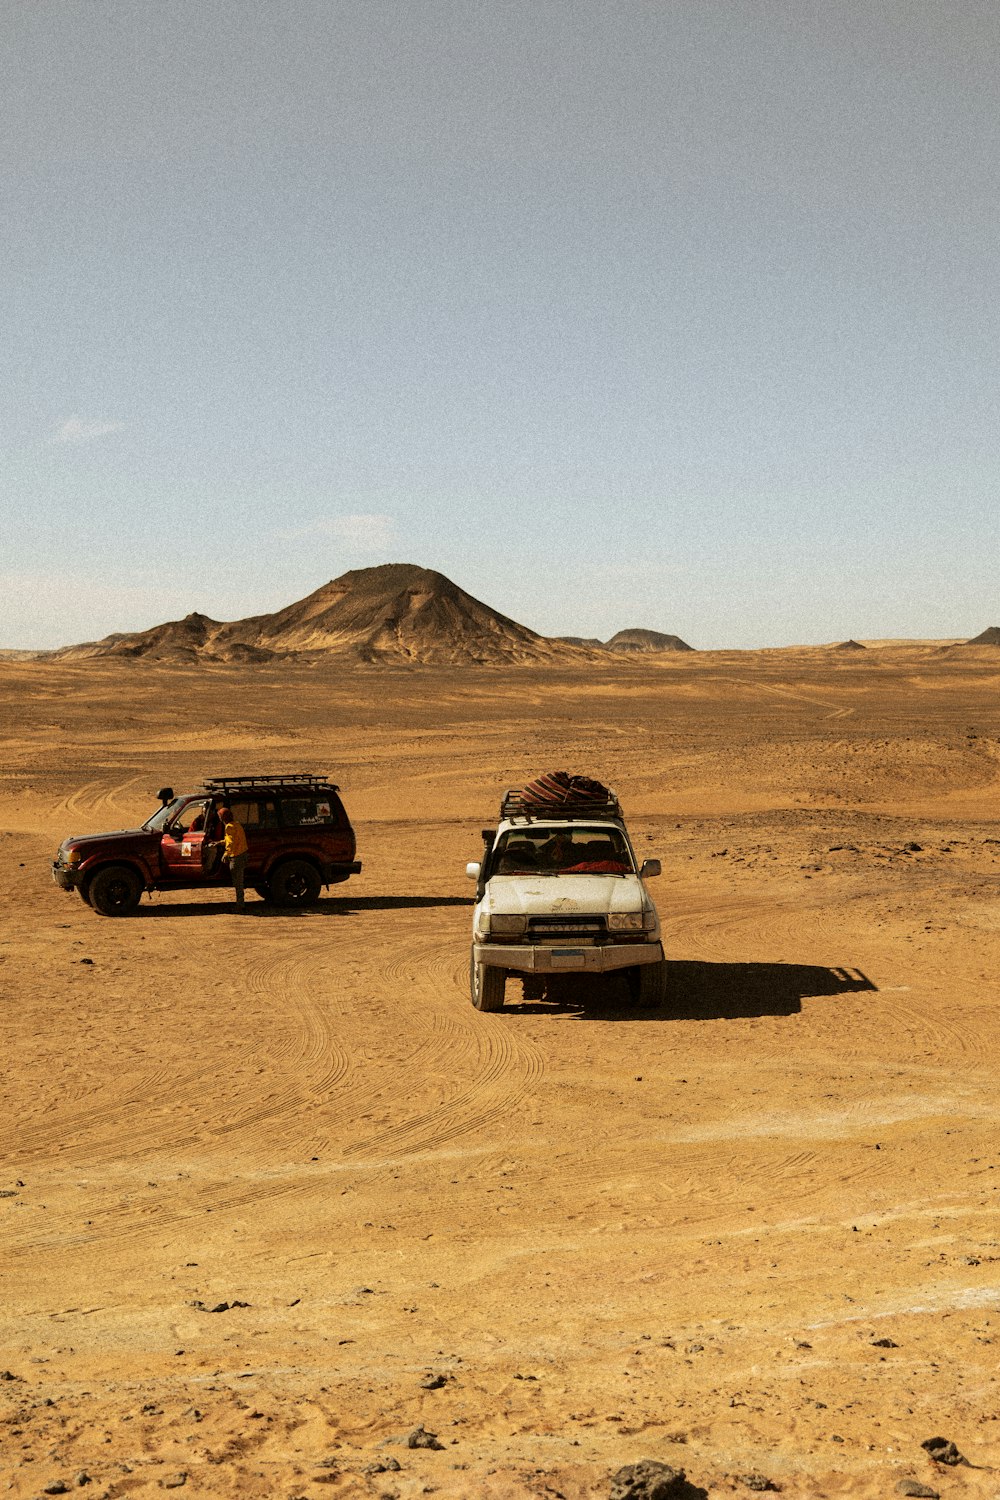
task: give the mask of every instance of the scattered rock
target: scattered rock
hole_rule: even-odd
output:
[[[180,1471],[172,1475],[164,1477],[160,1482],[162,1488],[177,1488],[185,1485],[188,1477],[186,1471]]]
[[[436,1434],[429,1432],[421,1425],[412,1430],[407,1436],[406,1445],[409,1449],[423,1449],[442,1450],[444,1446],[439,1440]]]
[[[222,1313],[234,1309],[251,1307],[249,1303],[237,1300],[231,1302],[225,1301],[212,1306],[208,1306],[198,1299],[188,1304],[193,1308],[208,1313]]]
[[[896,1483],[895,1492],[901,1495],[911,1497],[919,1497],[919,1500],[940,1500],[939,1493],[931,1487],[915,1479],[905,1478]]]
[[[43,1493],[49,1495],[59,1495],[69,1493],[69,1487],[62,1479],[58,1479],[43,1487]]]
[[[737,1481],[749,1489],[760,1492],[767,1491],[772,1491],[776,1492],[780,1490],[780,1486],[769,1478],[757,1472],[734,1476]]]
[[[951,1466],[962,1464],[968,1465],[969,1461],[961,1454],[954,1443],[943,1437],[935,1437],[922,1441],[921,1446],[935,1462]]]
[[[431,1390],[439,1389],[446,1385],[447,1381],[447,1377],[443,1374],[437,1373],[428,1373],[420,1383],[422,1389]]]
[[[371,1476],[386,1472],[401,1472],[401,1466],[397,1459],[391,1456],[384,1459],[371,1462],[360,1471],[364,1474]]]
[[[889,1337],[883,1337],[872,1341],[872,1347],[881,1348],[898,1348],[899,1344]]]
[[[903,846],[905,851],[910,852],[922,852],[923,846],[916,842],[910,841]]]
[[[608,1500],[681,1500],[705,1493],[688,1484],[683,1470],[675,1469],[658,1461],[648,1459],[622,1467],[612,1477]]]
[[[10,1382],[11,1381],[23,1381],[23,1377],[18,1377],[8,1369],[0,1371],[0,1381]]]
[[[78,1487],[83,1487],[91,1483],[91,1476],[84,1469],[77,1473],[74,1483]]]
[[[93,966],[95,961],[89,957],[84,957],[79,960],[80,964],[84,965]]]

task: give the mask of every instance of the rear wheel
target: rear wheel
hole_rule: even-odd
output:
[[[638,969],[638,981],[636,987],[636,1000],[640,1007],[653,1008],[662,1005],[666,999],[667,964],[662,960],[655,963],[642,965]]]
[[[127,866],[117,865],[99,870],[90,881],[87,891],[90,905],[102,915],[113,917],[130,915],[139,907],[143,886],[137,874]]]
[[[504,1004],[505,987],[507,975],[505,969],[476,963],[474,952],[470,962],[470,993],[473,1006],[480,1011],[489,1012],[501,1011]]]
[[[314,866],[303,860],[291,860],[282,864],[273,872],[269,883],[271,899],[281,907],[301,907],[315,902],[319,896],[322,883],[320,875]]]

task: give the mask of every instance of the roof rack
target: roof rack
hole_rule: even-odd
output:
[[[340,790],[327,776],[310,773],[279,773],[272,775],[228,776],[205,779],[202,784],[204,790],[211,792],[240,789],[245,790],[264,788],[268,789],[289,788],[303,790],[307,789]]]
[[[500,817],[509,821],[521,819],[527,822],[559,820],[583,820],[595,818],[609,818],[624,822],[624,814],[616,793],[609,791],[607,800],[581,799],[563,802],[544,803],[536,801],[524,802],[522,789],[509,789],[501,801]]]

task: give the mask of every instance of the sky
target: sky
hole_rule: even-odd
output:
[[[987,0],[256,0],[7,0],[0,21],[0,647],[44,648],[150,626],[195,610],[226,620],[281,608],[349,569],[400,561],[437,569],[485,602],[542,633],[604,637],[633,626],[676,633],[696,647],[758,647],[856,638],[969,636],[1000,620],[1000,295],[1000,9]]]

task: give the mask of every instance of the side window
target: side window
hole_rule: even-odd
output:
[[[266,828],[274,828],[278,826],[277,806],[273,799],[242,798],[232,800],[231,805],[235,821],[241,824],[247,829]]]
[[[337,822],[337,806],[334,798],[330,795],[319,792],[284,799],[282,803],[283,820],[286,826],[309,826],[330,825]]]
[[[202,830],[204,825],[204,805],[201,801],[189,802],[172,818],[168,831],[174,839],[182,839],[189,832],[197,832]]]

